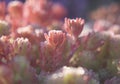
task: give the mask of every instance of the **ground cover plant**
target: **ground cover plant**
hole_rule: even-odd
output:
[[[108,23],[101,20],[96,20],[92,29],[88,32],[84,31],[86,23],[84,19],[80,18],[71,19],[66,17],[63,21],[59,20],[66,15],[66,9],[62,5],[58,4],[54,4],[46,0],[38,0],[37,2],[34,0],[26,0],[26,2],[24,3],[17,1],[12,1],[6,7],[4,1],[0,2],[3,8],[0,8],[0,84],[119,84],[120,82],[120,27],[116,20],[116,25],[111,24],[113,23]],[[59,14],[57,13],[59,9]],[[117,9],[115,13],[118,11]]]

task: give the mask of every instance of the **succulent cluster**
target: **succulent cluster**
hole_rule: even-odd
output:
[[[95,23],[94,27],[90,33],[84,33],[84,27],[85,23],[84,19],[80,18],[73,19],[65,18],[64,22],[59,20],[66,14],[65,8],[59,4],[54,4],[47,0],[26,0],[25,4],[18,1],[9,2],[7,10],[0,9],[0,23],[0,84],[119,84],[120,82],[120,36],[118,32],[117,34],[116,25],[112,28],[108,29],[108,28],[102,26],[103,23]],[[3,0],[0,4],[5,5]],[[4,11],[8,11],[8,14],[5,14]],[[111,24],[107,24],[108,26],[109,28]],[[58,9],[60,13],[58,15]],[[115,27],[115,30],[111,30],[114,28]],[[119,27],[117,24],[117,29]]]

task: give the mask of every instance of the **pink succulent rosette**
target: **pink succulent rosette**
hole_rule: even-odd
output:
[[[50,30],[48,34],[49,35],[45,34],[45,38],[49,45],[50,45],[54,48],[58,48],[62,47],[66,40],[66,36],[65,33],[61,32],[63,31],[57,30],[51,30],[51,32]]]
[[[48,34],[49,35],[45,34],[46,41],[43,43],[41,43],[41,52],[40,59],[41,65],[40,63],[42,70],[43,68],[46,72],[46,70],[50,71],[54,70],[53,71],[62,66],[63,65],[62,60],[65,58],[63,56],[64,52],[63,54],[64,46],[64,45],[66,41],[66,34],[59,30],[51,30],[51,32],[50,30]]]
[[[78,37],[82,31],[83,29],[84,23],[84,19],[80,18],[72,19],[65,18],[65,22],[64,25],[66,32],[75,38],[79,38]]]
[[[23,37],[19,38],[18,38],[13,41],[14,54],[16,55],[29,56],[30,56],[31,44],[27,38],[21,38]]]
[[[0,60],[2,63],[6,63],[10,61],[12,58],[14,54],[13,53],[13,47],[10,41],[10,38],[6,36],[2,36],[1,38],[0,36]],[[4,60],[4,61],[3,62],[3,60]]]

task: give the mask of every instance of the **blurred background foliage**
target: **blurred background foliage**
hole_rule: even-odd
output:
[[[66,7],[66,8],[68,12],[67,17],[71,18],[80,17],[87,19],[90,12],[102,6],[107,6],[112,3],[120,3],[120,0],[49,0],[55,3],[59,3]],[[14,0],[4,0],[7,2],[5,3],[7,4],[11,1],[16,1]],[[24,2],[26,1],[24,0],[18,0]],[[1,0],[0,1],[5,1],[3,0]]]

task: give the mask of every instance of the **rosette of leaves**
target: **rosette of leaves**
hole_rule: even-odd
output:
[[[94,69],[92,70],[97,71],[105,66],[103,65],[106,64],[106,60],[108,60],[109,56],[108,50],[109,46],[109,41],[112,35],[111,33],[107,32],[95,32],[91,33],[86,36],[80,38],[80,46],[76,51],[72,58],[71,59],[71,64],[75,65],[74,64],[76,65],[74,66],[80,66],[78,65],[86,67],[88,69]]]
[[[13,44],[14,51],[12,51],[16,54],[14,55],[21,55],[25,56],[30,55],[31,48],[31,44],[27,38],[24,38],[20,37],[22,38],[17,38],[13,41],[12,45]]]
[[[47,76],[45,82],[45,84],[100,84],[97,78],[97,74],[96,76],[92,71],[88,71],[85,69],[81,67],[76,68],[70,67],[65,67],[67,66],[64,67],[52,74]]]
[[[42,42],[41,41],[40,50],[40,67],[42,71],[49,72],[55,71],[57,69],[61,67],[67,62],[69,61],[65,60],[67,58],[64,56],[64,52],[66,45],[65,46],[66,42],[66,35],[63,31],[59,30],[50,30],[47,35],[45,32],[45,37],[46,41]]]
[[[18,83],[23,84],[38,84],[38,81],[37,76],[34,69],[31,67],[29,62],[25,57],[21,56],[15,56],[13,60],[9,63],[11,70],[12,68],[13,74],[14,84],[20,84]]]
[[[73,19],[65,18],[64,28],[67,33],[75,39],[77,39],[82,31],[84,26],[85,21],[83,20],[85,19],[79,18]]]
[[[0,62],[5,63],[11,60],[14,54],[13,53],[13,47],[11,43],[10,42],[10,38],[7,36],[1,36],[0,39]]]
[[[39,44],[40,41],[44,41],[45,40],[44,35],[44,30],[39,28],[40,27],[38,27],[31,25],[26,25],[28,26],[18,28],[17,31],[17,37],[21,37],[28,38],[31,43],[35,45],[36,44]],[[39,45],[37,45],[37,46],[38,46]]]
[[[28,39],[29,43],[30,45],[31,43],[31,49],[29,45],[29,48],[26,50],[24,51],[30,51],[27,53],[31,54],[31,59],[30,57],[31,61],[31,65],[35,67],[38,66],[40,51],[39,53],[39,48],[40,42],[45,40],[44,35],[44,30],[41,28],[35,25],[26,25],[28,26],[18,28],[17,31],[17,37],[20,38],[26,38],[23,40]]]

